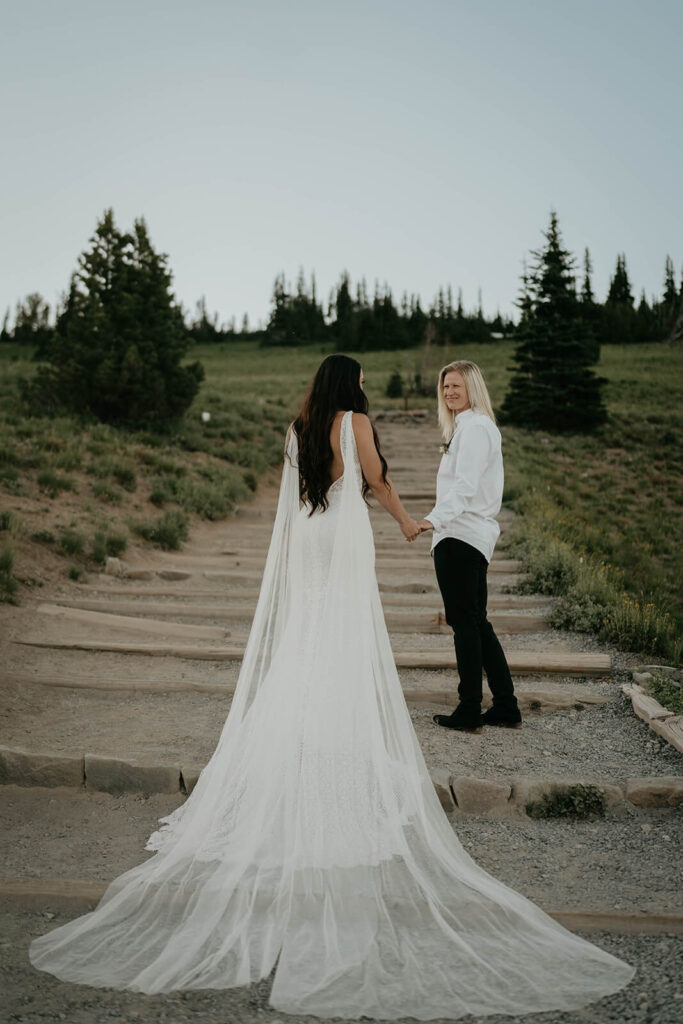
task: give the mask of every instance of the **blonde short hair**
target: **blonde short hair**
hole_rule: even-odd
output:
[[[449,442],[455,430],[455,417],[445,402],[443,391],[445,376],[452,371],[456,371],[461,374],[464,380],[472,410],[487,415],[494,423],[496,422],[489,395],[481,370],[475,363],[464,360],[458,360],[448,364],[441,369],[439,375],[437,392],[438,404],[438,417],[445,441]]]

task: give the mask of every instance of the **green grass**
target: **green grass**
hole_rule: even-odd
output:
[[[570,628],[585,628],[621,645],[680,660],[683,631],[683,595],[677,581],[683,578],[683,548],[680,525],[683,490],[683,348],[660,345],[604,347],[598,372],[607,379],[608,424],[593,436],[554,435],[507,426],[503,430],[506,477],[505,498],[522,516],[518,549],[529,565],[537,588],[560,596],[555,622]],[[124,526],[127,518],[144,519],[145,509],[221,518],[243,500],[267,467],[280,464],[284,434],[325,352],[317,346],[294,349],[261,349],[248,341],[195,348],[188,358],[202,361],[207,377],[183,424],[164,435],[142,432],[127,434],[105,425],[82,423],[69,417],[27,417],[17,402],[17,375],[35,372],[30,352],[11,345],[0,348],[0,494],[34,496],[39,474],[48,473],[55,507],[64,499],[60,488],[65,472],[90,475],[92,492]],[[391,374],[420,372],[424,380],[435,380],[440,365],[455,358],[472,358],[484,371],[495,407],[502,405],[514,348],[508,341],[453,350],[433,348],[427,357],[419,351],[360,354],[371,410],[403,407],[403,400],[385,397]],[[431,407],[430,398],[413,397],[410,407]],[[156,527],[147,519],[150,536]]]

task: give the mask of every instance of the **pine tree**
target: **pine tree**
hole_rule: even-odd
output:
[[[632,308],[634,301],[626,265],[626,259],[625,254],[618,254],[614,277],[611,280],[607,300],[607,304],[627,306]]]
[[[576,294],[573,255],[563,247],[556,213],[552,210],[548,230],[544,232],[545,246],[532,252],[533,260],[531,270],[525,269],[522,278],[522,293],[518,302],[522,315],[518,331],[513,373],[501,412],[507,422],[522,426],[552,430],[589,431],[605,421],[606,415],[601,393],[604,383],[591,368],[596,356],[595,343]]]
[[[673,308],[677,308],[678,297],[676,285],[674,263],[668,254],[665,261],[665,272],[663,302],[666,307]]]
[[[633,296],[624,254],[618,254],[616,263],[615,272],[610,282],[607,298],[600,317],[600,340],[604,343],[629,344],[638,341],[638,325]]]
[[[337,289],[335,301],[335,319],[332,325],[332,330],[337,350],[351,349],[355,348],[356,332],[356,326],[354,314],[354,305],[350,290],[349,274],[345,271],[342,275],[340,283]]]
[[[593,306],[595,301],[592,286],[591,275],[593,271],[592,262],[590,256],[589,249],[586,247],[584,251],[584,275],[581,293],[581,301],[587,307]]]
[[[45,354],[46,363],[26,390],[27,398],[55,408],[61,407],[114,424],[161,426],[180,417],[191,403],[204,376],[200,363],[180,366],[190,342],[181,312],[171,292],[171,275],[167,268],[167,257],[154,251],[143,219],[135,221],[132,234],[118,231],[110,208],[98,224],[89,249],[82,254],[72,278],[63,310],[58,319],[54,340]]]

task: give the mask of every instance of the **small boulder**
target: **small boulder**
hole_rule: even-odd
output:
[[[664,776],[656,778],[652,777],[628,779],[626,785],[626,797],[628,801],[638,807],[649,808],[674,807],[683,803],[683,778],[674,776]]]
[[[180,792],[180,767],[173,765],[146,765],[116,758],[85,754],[85,779],[87,788],[114,794],[129,792],[140,792],[146,794]]]
[[[508,804],[512,791],[511,783],[493,780],[459,776],[451,776],[450,783],[458,809],[462,813],[469,814],[498,815],[508,809]]]
[[[446,813],[452,813],[455,809],[455,803],[449,783],[448,776],[442,772],[438,772],[431,775],[433,784],[442,807]]]
[[[119,558],[110,556],[106,558],[105,571],[106,575],[121,576],[124,572],[124,568],[123,564]]]
[[[59,786],[82,786],[84,779],[84,760],[82,756],[70,756],[58,754],[31,752],[23,749],[0,746],[0,784],[12,784],[22,786],[54,787]]]

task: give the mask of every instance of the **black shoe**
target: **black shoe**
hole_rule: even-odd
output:
[[[444,715],[438,714],[433,716],[434,722],[438,725],[455,730],[465,732],[478,734],[482,732],[482,715],[465,715],[457,709],[450,715]]]
[[[522,728],[522,719],[521,714],[518,708],[510,709],[501,709],[493,705],[483,714],[482,719],[485,725],[509,728]]]

